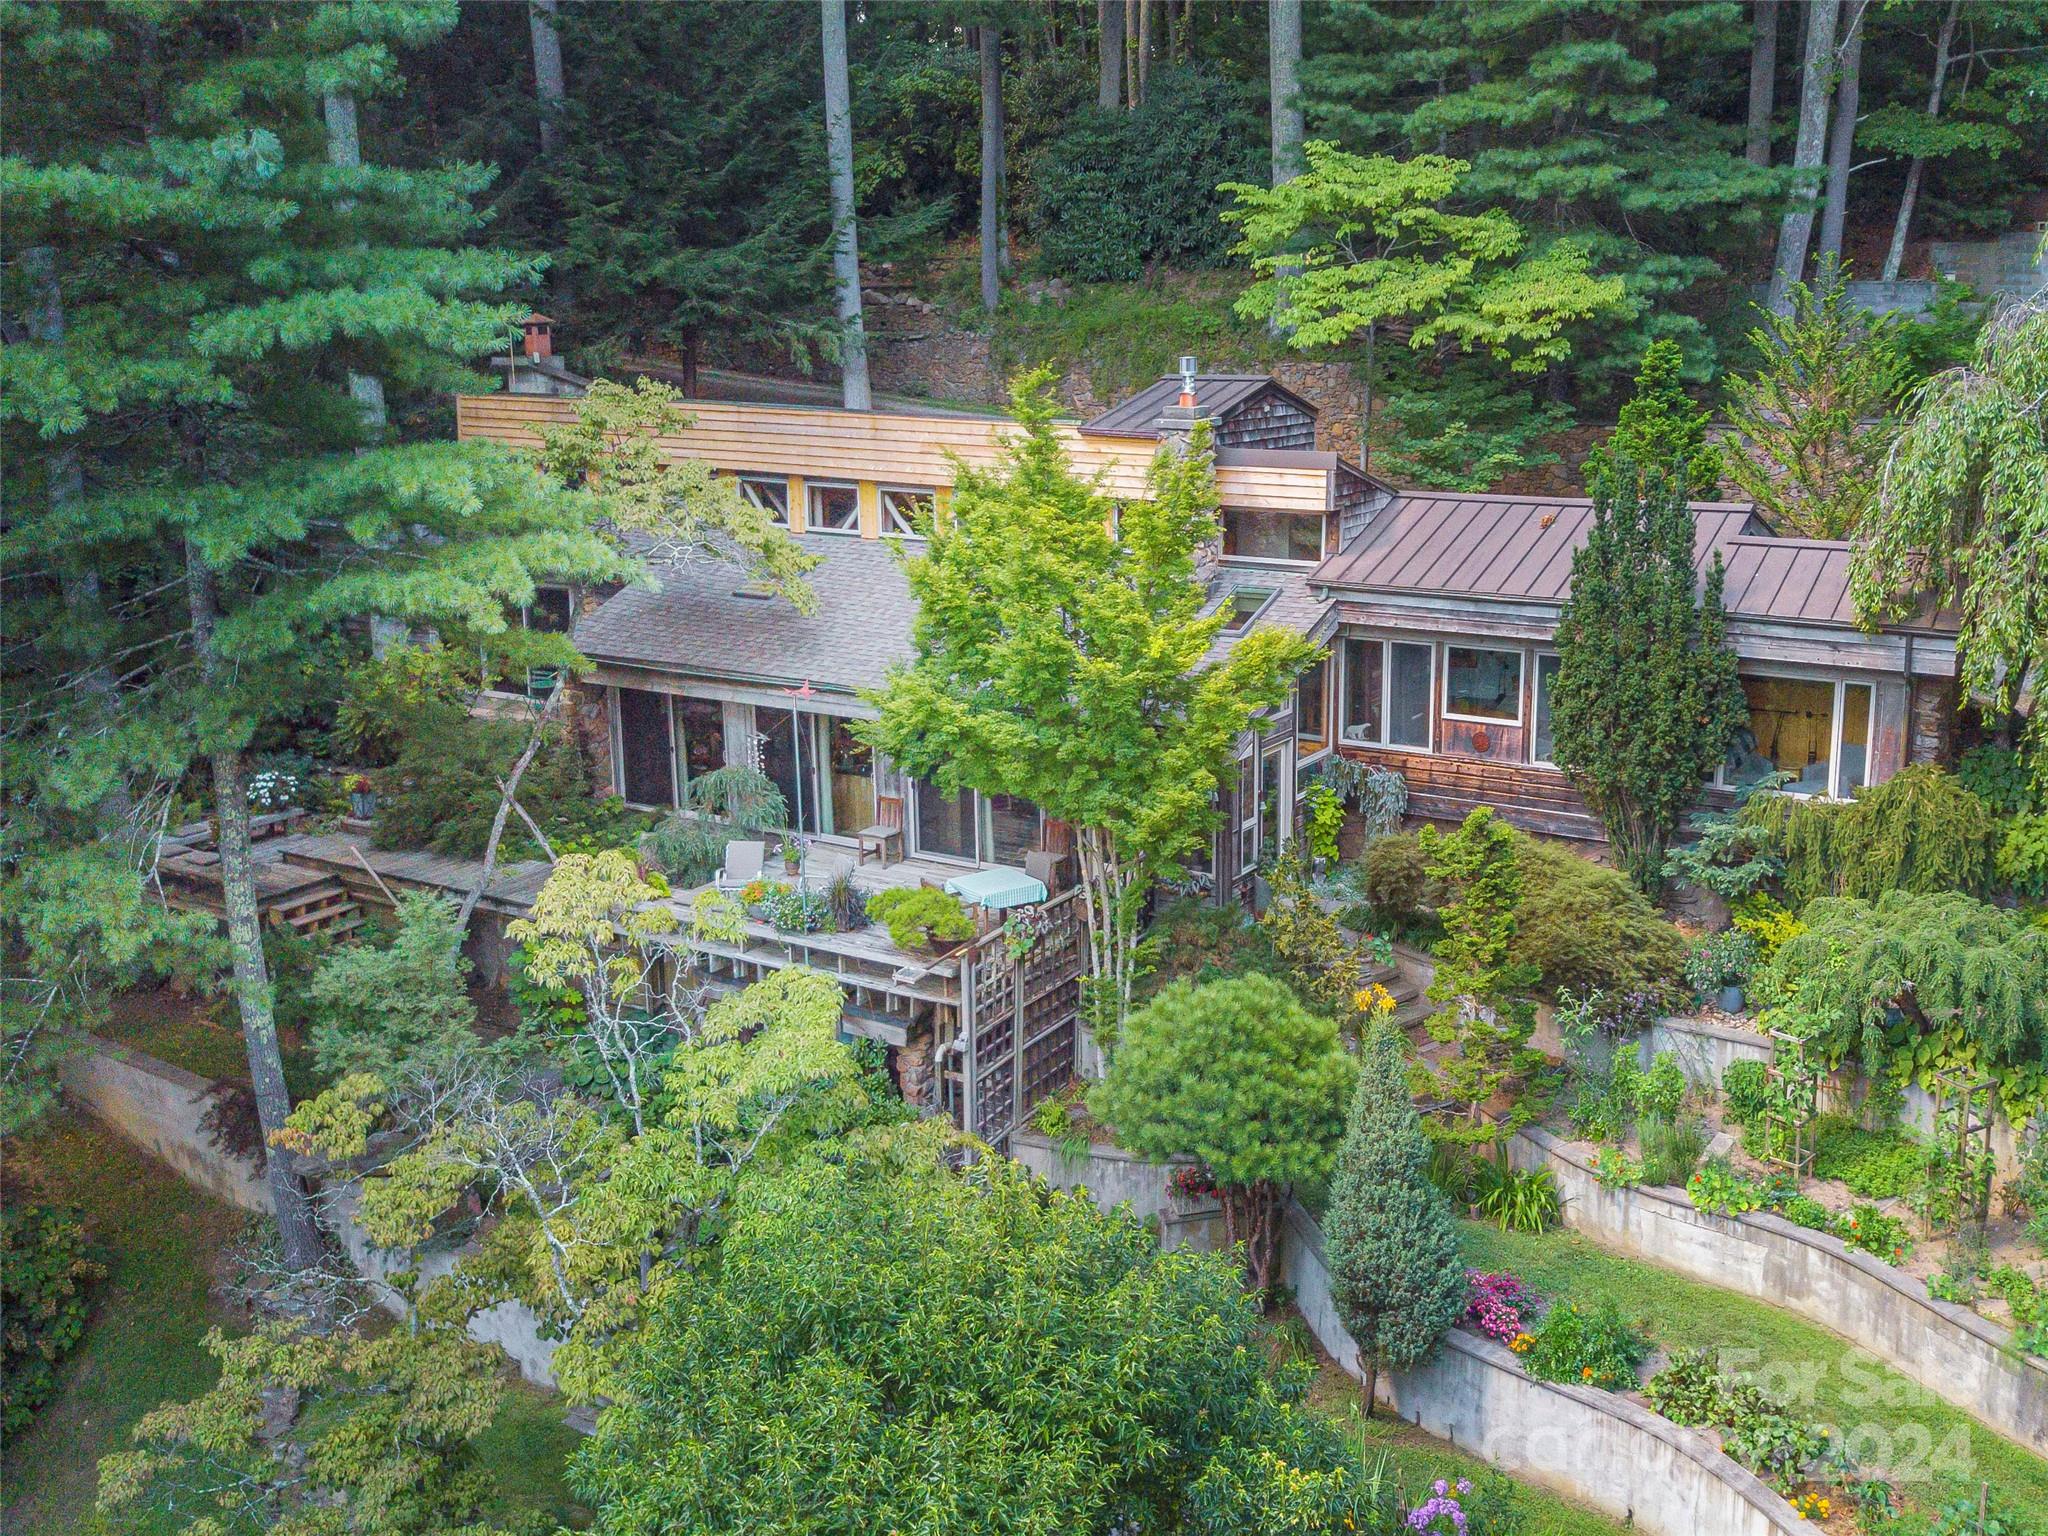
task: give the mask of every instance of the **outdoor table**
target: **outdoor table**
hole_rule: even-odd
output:
[[[968,903],[995,910],[1044,902],[1049,894],[1045,884],[1022,869],[997,865],[962,874],[946,881],[944,888]]]

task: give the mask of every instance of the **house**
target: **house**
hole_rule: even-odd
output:
[[[1315,408],[1269,377],[1197,373],[1185,368],[1090,421],[1063,428],[1074,464],[1118,495],[1138,495],[1161,439],[1207,419],[1214,430],[1222,535],[1201,566],[1214,609],[1229,614],[1219,651],[1256,624],[1282,624],[1328,647],[1291,702],[1244,736],[1205,875],[1219,893],[1243,893],[1263,861],[1291,835],[1306,776],[1334,753],[1403,773],[1414,815],[1449,820],[1484,802],[1527,829],[1597,845],[1605,833],[1549,758],[1548,689],[1558,661],[1550,646],[1591,505],[1583,499],[1396,490],[1315,444]],[[753,762],[780,785],[798,828],[829,844],[881,823],[899,829],[907,855],[962,864],[1019,862],[1027,850],[1063,848],[1066,832],[1026,801],[969,791],[952,798],[875,758],[850,727],[873,712],[858,697],[909,655],[913,602],[889,544],[914,538],[917,509],[946,503],[955,463],[993,463],[1005,425],[999,418],[934,408],[871,411],[710,399],[690,401],[693,422],[662,445],[726,471],[821,561],[811,577],[819,608],[808,616],[708,558],[663,572],[660,589],[630,588],[584,602],[573,635],[595,671],[576,688],[576,710],[603,778],[634,805],[678,805],[691,776],[726,763]],[[1847,593],[1848,545],[1772,537],[1741,504],[1695,505],[1701,566],[1719,554],[1752,720],[1717,787],[1786,768],[1795,793],[1840,795],[1946,750],[1954,703],[1954,624],[1942,617],[1868,634],[1855,627]],[[542,392],[461,397],[458,434],[536,445],[540,427],[571,417],[571,400]]]

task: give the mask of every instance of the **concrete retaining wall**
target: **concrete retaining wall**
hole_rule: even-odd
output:
[[[1593,1389],[1537,1381],[1527,1375],[1511,1352],[1490,1340],[1453,1330],[1436,1359],[1422,1369],[1381,1378],[1380,1395],[1399,1415],[1526,1480],[1540,1483],[1655,1536],[1796,1536],[1812,1530],[1770,1486],[1722,1454],[1708,1435],[1681,1428],[1628,1399]],[[1345,1370],[1361,1377],[1356,1346],[1336,1313],[1319,1230],[1303,1208],[1293,1204],[1287,1214],[1282,1271],[1311,1330]]]
[[[1050,1139],[1032,1129],[1012,1135],[1009,1155],[1054,1188],[1066,1190],[1085,1189],[1104,1211],[1125,1204],[1139,1220],[1156,1222],[1163,1250],[1188,1246],[1201,1251],[1219,1251],[1227,1246],[1219,1202],[1178,1202],[1169,1194],[1168,1183],[1174,1164],[1156,1164],[1112,1144],[1093,1143],[1085,1160],[1066,1162]]]
[[[1655,1187],[1609,1188],[1598,1183],[1588,1162],[1544,1131],[1531,1129],[1519,1132],[1509,1145],[1518,1165],[1548,1167],[1557,1181],[1566,1223],[1611,1249],[1633,1254],[1702,1281],[1765,1301],[1839,1334],[2018,1443],[2048,1455],[2048,1362],[2014,1354],[2008,1333],[1965,1308],[1932,1300],[1922,1282],[1829,1236],[1761,1211],[1731,1218],[1699,1212],[1681,1190]]]
[[[92,1039],[88,1049],[66,1060],[60,1069],[67,1094],[124,1139],[161,1159],[185,1180],[226,1203],[266,1217],[274,1212],[268,1187],[255,1158],[235,1157],[215,1146],[198,1124],[210,1104],[211,1081],[110,1041]],[[330,1190],[321,1210],[359,1272],[372,1281],[380,1306],[395,1316],[406,1316],[407,1302],[386,1280],[399,1271],[416,1272],[422,1284],[450,1271],[461,1255],[457,1248],[431,1246],[415,1254],[376,1249],[352,1219],[360,1189],[351,1184]],[[553,1387],[551,1363],[557,1342],[544,1335],[538,1318],[522,1304],[504,1303],[476,1314],[467,1327],[472,1338],[503,1348],[530,1382]]]
[[[268,1216],[274,1208],[259,1163],[253,1158],[234,1158],[213,1144],[211,1134],[199,1125],[211,1106],[214,1082],[124,1046],[92,1037],[85,1050],[65,1058],[59,1070],[66,1092],[127,1141],[162,1160],[187,1181],[224,1203]]]

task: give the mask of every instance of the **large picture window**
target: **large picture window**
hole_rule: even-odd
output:
[[[1537,655],[1535,666],[1535,688],[1530,753],[1532,763],[1547,764],[1553,763],[1554,741],[1552,722],[1552,696],[1561,663],[1560,657],[1552,652]]]
[[[1303,671],[1298,681],[1296,693],[1296,734],[1299,753],[1303,756],[1313,755],[1323,750],[1328,743],[1328,661],[1320,658]]]
[[[1786,793],[1845,798],[1867,783],[1874,692],[1870,684],[1809,678],[1746,675],[1740,679],[1749,706],[1749,719],[1732,745],[1720,777],[1726,787],[1743,787],[1776,772],[1795,775],[1783,788]]]
[[[1432,746],[1433,644],[1347,637],[1344,643],[1343,715],[1340,724],[1341,741],[1361,745],[1385,745],[1427,751]]]
[[[1434,646],[1426,643],[1392,642],[1390,646],[1389,689],[1389,744],[1427,751],[1432,747],[1431,702]]]
[[[1363,744],[1382,744],[1384,740],[1385,705],[1385,641],[1348,638],[1343,643],[1343,706],[1341,736],[1343,740]]]
[[[1289,563],[1312,564],[1321,560],[1325,523],[1321,515],[1226,507],[1222,509],[1223,551],[1227,558]]]
[[[1450,718],[1493,723],[1520,724],[1521,715],[1522,651],[1449,645],[1445,650],[1444,714]]]

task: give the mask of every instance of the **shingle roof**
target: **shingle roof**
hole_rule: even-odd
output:
[[[881,685],[891,663],[909,660],[915,606],[903,573],[885,542],[832,535],[800,535],[796,542],[823,560],[807,577],[818,602],[815,614],[802,615],[785,598],[742,595],[749,578],[737,567],[707,558],[662,570],[660,591],[628,586],[575,625],[574,641],[591,660],[783,686],[805,683],[846,692]]]
[[[1361,591],[1384,591],[1561,604],[1568,592],[1572,555],[1584,544],[1591,521],[1591,502],[1584,498],[1476,495],[1453,492],[1404,492],[1374,516],[1356,542],[1318,567],[1313,578],[1318,585]],[[1725,602],[1730,614],[1779,621],[1851,627],[1855,617],[1848,589],[1849,543],[1774,537],[1762,531],[1745,503],[1694,503],[1696,562],[1703,572],[1712,553],[1719,552],[1726,568]]]
[[[1120,436],[1156,437],[1160,413],[1178,399],[1182,381],[1176,374],[1158,381],[1078,428],[1084,434]],[[1204,417],[1215,421],[1224,418],[1261,392],[1269,389],[1288,398],[1313,416],[1315,407],[1265,374],[1198,374],[1195,379],[1196,409]]]
[[[1204,612],[1209,612],[1239,590],[1270,591],[1273,598],[1255,615],[1251,627],[1275,626],[1318,640],[1325,637],[1318,632],[1327,625],[1334,628],[1334,606],[1316,595],[1311,586],[1315,573],[1310,570],[1222,565],[1209,580],[1211,599]],[[1204,660],[1213,663],[1225,657],[1243,635],[1218,635]]]

